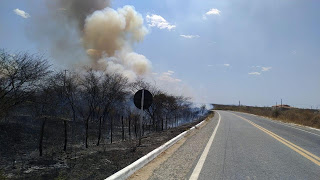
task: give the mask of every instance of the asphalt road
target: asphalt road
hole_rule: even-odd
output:
[[[305,179],[320,180],[320,131],[310,129],[297,126],[277,122],[264,118],[252,115],[237,112],[217,111],[220,115],[220,122],[215,133],[211,136],[212,144],[208,141],[207,154],[205,149],[199,159],[194,163],[194,167],[190,171],[191,179],[204,179],[208,180],[215,179],[299,179],[307,180]],[[203,162],[201,165],[201,158]]]

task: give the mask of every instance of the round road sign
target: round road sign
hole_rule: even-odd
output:
[[[134,96],[134,102],[135,106],[139,109],[141,109],[141,105],[142,91],[144,91],[144,95],[143,110],[148,109],[151,105],[153,100],[153,96],[152,95],[149,91],[145,89],[140,89],[142,90],[137,91]]]

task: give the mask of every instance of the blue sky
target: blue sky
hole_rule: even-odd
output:
[[[274,104],[282,98],[284,103],[294,106],[320,108],[320,12],[320,1],[282,0],[255,1],[251,0],[240,1],[236,0],[218,0],[214,1],[194,0],[177,1],[173,0],[161,1],[145,1],[120,0],[112,2],[112,8],[116,9],[128,5],[132,5],[143,16],[145,25],[149,31],[143,42],[134,45],[135,51],[145,56],[152,62],[153,72],[160,75],[166,72],[171,77],[178,80],[174,85],[188,88],[197,103],[210,103],[237,104],[239,100],[245,105],[269,106]],[[12,51],[23,51],[38,52],[37,46],[27,36],[28,23],[38,11],[46,11],[46,6],[38,0],[25,1],[19,0],[2,0],[0,7],[0,47]],[[167,24],[151,27],[152,20],[157,23],[154,15],[161,16]],[[29,14],[28,18],[17,15],[14,10],[18,8]]]

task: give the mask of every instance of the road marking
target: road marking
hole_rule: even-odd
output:
[[[312,132],[306,131],[308,130],[301,129],[297,127],[294,127],[294,125],[289,124],[279,121],[281,122],[275,122],[275,120],[271,120],[271,119],[260,116],[254,115],[255,114],[245,113],[246,114],[258,117],[263,118],[269,121],[274,123],[283,125],[284,126],[291,127],[291,128],[306,132],[307,133],[309,133],[320,137],[320,135]],[[308,127],[306,128],[311,128],[309,127]],[[314,130],[319,130],[317,129],[316,129]]]
[[[311,161],[317,165],[320,166],[320,158],[317,156],[302,148],[287,140],[268,130],[258,125],[247,119],[233,113],[230,113],[244,120],[261,130],[277,140],[285,145],[298,153]]]
[[[202,168],[207,156],[213,141],[215,136],[221,120],[221,115],[216,111],[219,115],[219,119],[217,124],[207,144],[202,154],[201,155],[199,160],[190,177],[189,180],[197,180],[201,171]]]
[[[291,128],[306,132],[307,133],[315,135],[320,137],[320,135],[315,133],[310,132],[299,128],[297,127],[292,126],[294,125],[285,124],[281,122],[282,123],[278,122],[273,122],[272,120],[268,120],[274,123],[283,125],[284,126],[291,127]]]

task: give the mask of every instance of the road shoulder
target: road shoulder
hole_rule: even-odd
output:
[[[152,161],[135,173],[129,178],[130,180],[143,179],[186,179],[192,170],[200,156],[217,123],[218,119],[217,113],[215,116],[207,121],[199,128],[191,132],[171,147],[165,151]]]

